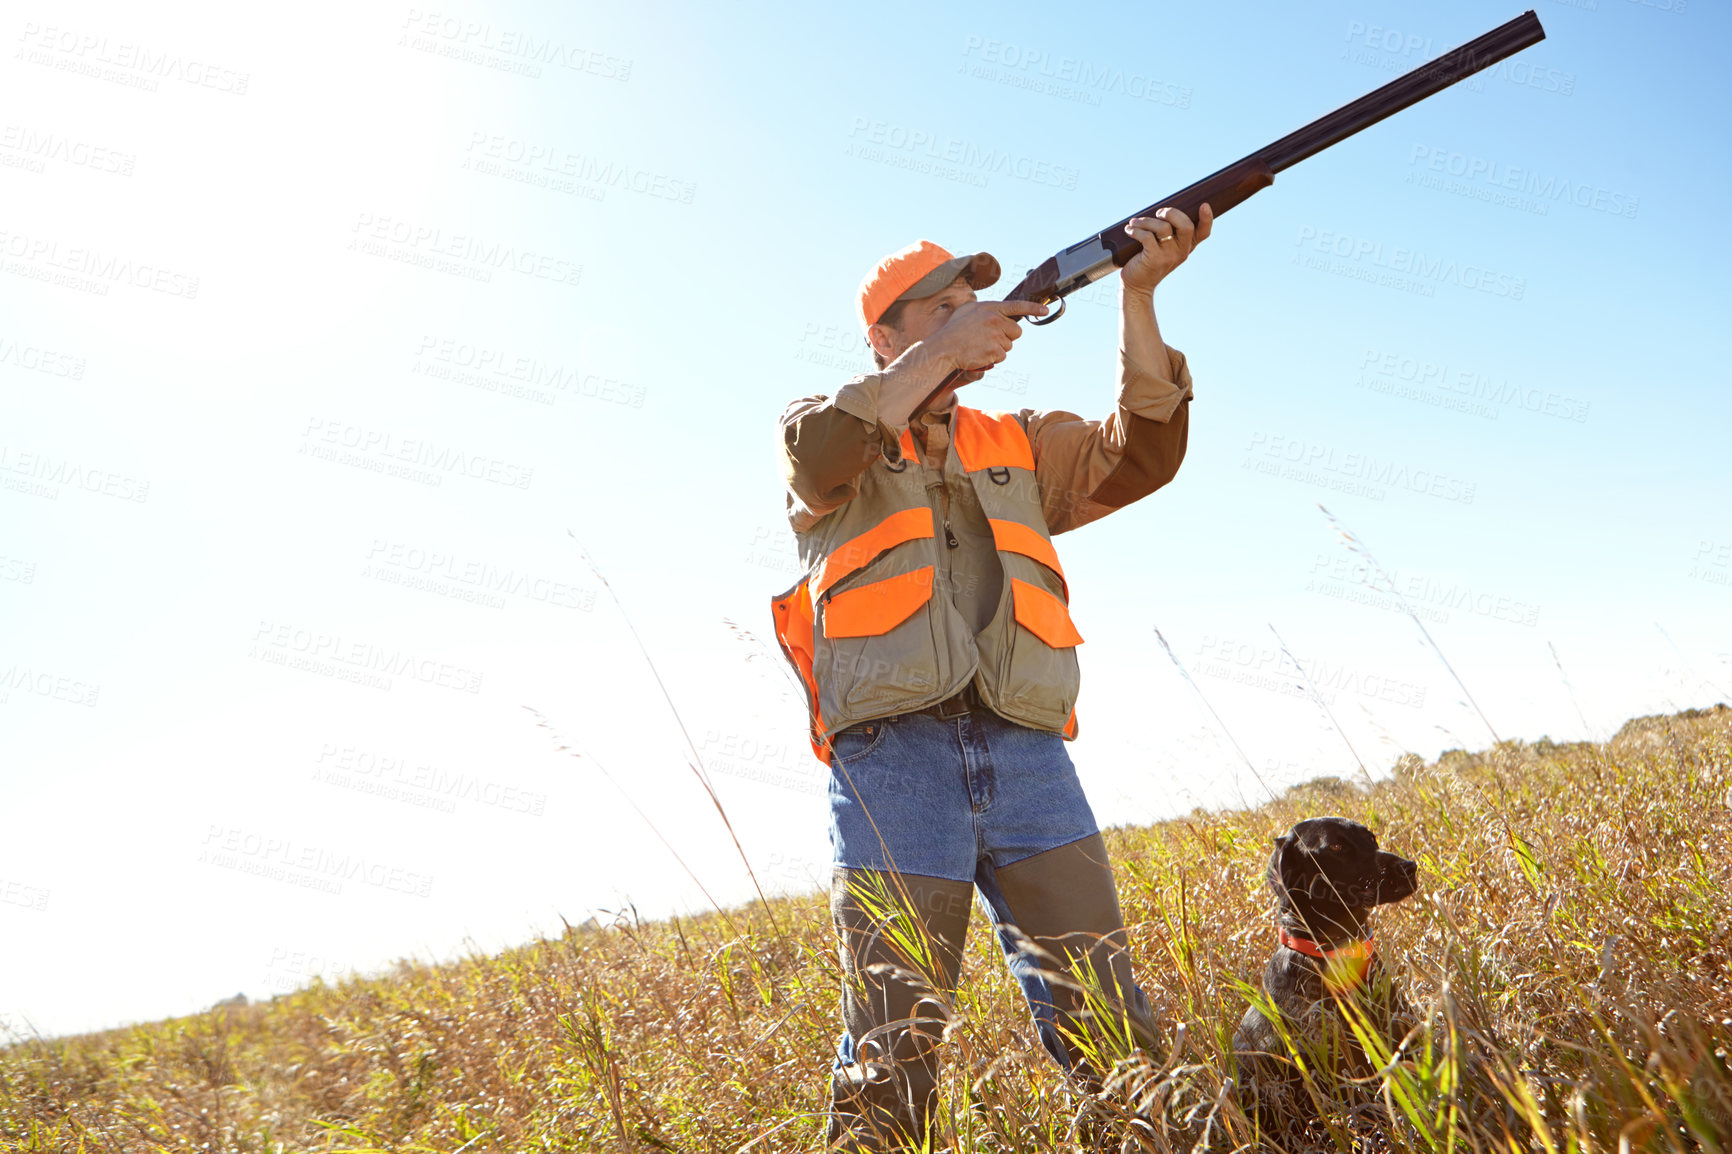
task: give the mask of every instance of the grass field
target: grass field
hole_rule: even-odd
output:
[[[1421,895],[1379,914],[1379,949],[1430,1022],[1368,1084],[1339,1084],[1318,1073],[1311,1088],[1320,1119],[1301,1144],[1322,1150],[1732,1150],[1732,709],[1634,720],[1606,745],[1505,744],[1484,753],[1449,752],[1428,766],[1411,759],[1375,785],[1318,780],[1256,810],[1202,814],[1108,834],[1142,983],[1172,1031],[1150,1085],[1160,1094],[1146,1148],[1185,1149],[1206,1130],[1210,1149],[1256,1148],[1228,1080],[1237,1076],[1229,1041],[1274,941],[1264,874],[1271,836],[1302,817],[1334,813],[1356,818],[1421,867]],[[819,1149],[824,1081],[838,1026],[839,971],[823,898],[813,894],[687,920],[586,927],[494,957],[312,987],[269,1002],[58,1041],[22,1039],[0,1051],[0,1148],[33,1151],[775,1151]],[[1077,1105],[1040,1049],[992,938],[977,916],[945,1053],[941,1130],[948,1150],[1066,1150]]]

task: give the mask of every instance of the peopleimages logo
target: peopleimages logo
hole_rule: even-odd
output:
[[[1275,647],[1205,633],[1196,650],[1198,673],[1294,697],[1314,698],[1331,705],[1336,691],[1413,708],[1423,708],[1427,690],[1424,686],[1323,658],[1295,656]]]
[[[10,446],[0,444],[0,486],[57,500],[62,485],[92,493],[142,503],[148,500],[150,482],[107,470],[88,466],[64,457],[57,458],[42,452],[17,450]]]
[[[1382,501],[1386,487],[1471,505],[1477,490],[1473,482],[1362,452],[1338,452],[1334,447],[1294,437],[1257,431],[1251,434],[1244,466],[1265,474],[1320,484]]]
[[[1181,109],[1189,109],[1193,90],[1188,86],[1117,67],[1099,65],[1071,56],[1054,57],[1051,53],[995,39],[969,36],[964,44],[963,57],[980,61],[972,70],[965,64],[962,70],[976,77],[1098,106],[1102,93],[1108,92]]]
[[[455,812],[459,800],[486,807],[538,817],[544,814],[548,796],[463,771],[453,772],[417,759],[380,753],[357,747],[322,742],[313,781],[445,813]]]
[[[417,897],[430,897],[433,876],[346,851],[339,852],[241,828],[210,824],[200,851],[198,862],[334,894],[341,893],[344,882],[349,881]]]
[[[0,902],[37,911],[45,910],[50,897],[50,891],[45,888],[2,877],[0,877]]]
[[[1445,257],[1431,257],[1416,250],[1399,247],[1387,248],[1382,241],[1307,226],[1301,227],[1296,244],[1302,249],[1361,265],[1368,271],[1380,270],[1424,282],[1445,283],[1511,300],[1521,301],[1525,294],[1526,279]]]
[[[1427,173],[1446,174],[1489,195],[1504,191],[1533,198],[1540,213],[1544,215],[1549,203],[1565,203],[1611,215],[1634,219],[1639,209],[1639,198],[1591,184],[1551,175],[1544,175],[1529,167],[1509,165],[1500,161],[1441,148],[1420,144],[1413,147],[1409,162],[1414,171],[1409,173],[1408,182],[1426,184]],[[1453,190],[1445,183],[1437,182],[1426,186]]]
[[[532,141],[476,130],[470,136],[462,166],[489,175],[507,175],[517,170],[526,183],[547,184],[542,178],[566,178],[596,187],[598,194],[610,188],[689,205],[695,196],[695,182],[637,168],[621,162],[571,150],[548,142]]]
[[[646,388],[567,364],[548,361],[513,350],[426,334],[421,340],[412,372],[490,392],[550,405],[555,403],[559,392],[641,409],[644,405]]]
[[[555,607],[588,611],[594,607],[595,590],[580,590],[564,582],[520,571],[515,567],[503,567],[480,558],[458,556],[450,551],[422,547],[375,538],[368,552],[362,576],[375,576],[392,584],[415,584],[415,578],[425,578],[430,591],[447,592],[445,585],[464,587],[459,591],[449,591],[460,599],[477,599],[503,606],[503,598],[488,595],[514,596]],[[378,570],[396,572],[396,579],[388,579]]]
[[[18,39],[23,47],[16,58],[155,92],[161,80],[173,80],[227,94],[245,96],[251,74],[186,57],[181,54],[123,40],[111,41],[110,36],[28,21]]]
[[[78,380],[83,378],[86,366],[85,358],[0,336],[0,365],[7,365],[52,376]]]
[[[159,265],[135,261],[119,254],[82,246],[64,246],[56,239],[0,230],[0,255],[8,258],[7,271],[41,280],[51,280],[53,270],[78,278],[94,278],[93,286],[106,296],[108,284],[122,284],[189,300],[197,298],[200,283],[197,277]]]
[[[442,271],[453,272],[488,282],[493,270],[509,271],[558,284],[576,286],[581,280],[584,265],[558,256],[529,249],[400,219],[363,212],[359,214],[348,246],[351,250]]]
[[[483,673],[406,650],[262,619],[256,630],[248,656],[273,664],[336,677],[388,690],[392,687],[388,677],[402,676],[425,684],[474,694],[481,691]]]
[[[0,674],[0,703],[6,702],[12,692],[22,692],[62,701],[69,704],[93,707],[98,703],[101,687],[70,676],[14,664]]]
[[[499,27],[491,23],[410,7],[401,25],[400,45],[493,66],[509,64],[505,71],[519,71],[536,78],[540,75],[539,65],[554,65],[570,71],[623,82],[629,81],[634,61],[523,29]]]
[[[1440,55],[1433,37],[1358,21],[1349,21],[1342,58],[1391,72],[1408,72],[1413,65],[1414,58],[1429,59]],[[1495,79],[1561,96],[1573,96],[1576,74],[1536,64],[1525,58],[1506,58],[1463,79],[1458,86],[1473,92],[1485,92],[1488,80]]]
[[[1732,544],[1704,539],[1699,542],[1689,574],[1692,578],[1722,586],[1732,586]]]
[[[1423,399],[1440,406],[1496,419],[1501,407],[1578,422],[1585,422],[1591,402],[1552,391],[1528,386],[1470,368],[1452,368],[1444,363],[1375,349],[1366,349],[1361,358],[1361,375],[1356,384],[1378,391]]]
[[[137,156],[53,132],[40,132],[12,122],[0,130],[0,164],[26,168],[31,171],[42,172],[50,161],[122,176],[132,176]],[[3,154],[16,154],[15,160]]]
[[[1421,573],[1378,570],[1356,557],[1319,553],[1314,560],[1306,590],[1374,607],[1413,614],[1441,623],[1448,623],[1450,611],[1462,611],[1489,619],[1531,627],[1535,626],[1541,608],[1535,603],[1452,579],[1448,580]]]
[[[984,184],[984,178],[999,175],[1074,191],[1079,170],[1004,149],[985,148],[967,140],[883,120],[855,116],[850,132],[850,155],[903,167],[918,167],[923,164],[954,166],[973,183]],[[894,158],[901,156],[913,164],[898,164]]]
[[[336,419],[314,417],[309,418],[299,453],[339,463],[376,466],[372,471],[384,471],[387,465],[397,466],[419,480],[430,479],[436,484],[446,475],[459,475],[512,488],[527,489],[532,484],[534,469],[419,438],[403,437],[391,431],[366,428]]]

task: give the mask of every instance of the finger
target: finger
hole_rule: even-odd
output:
[[[1049,310],[1047,306],[1038,302],[1018,301],[1002,301],[1000,302],[983,302],[996,311],[1003,317],[1013,319],[1028,316],[1045,316]]]
[[[1191,218],[1180,209],[1169,206],[1161,209],[1156,214],[1157,218],[1169,224],[1177,231],[1192,229],[1193,225]]]
[[[1201,207],[1194,244],[1199,243],[1211,234],[1214,215],[1209,205],[1206,201]]]
[[[1177,239],[1181,255],[1188,255],[1193,242],[1194,226],[1189,216],[1179,209],[1170,207],[1160,210],[1159,214],[1172,228]]]
[[[1170,243],[1162,242],[1158,233],[1151,229],[1145,228],[1127,228],[1128,233],[1147,250],[1161,252],[1170,247]]]
[[[1150,233],[1158,243],[1168,243],[1174,232],[1173,227],[1164,220],[1158,217],[1139,217],[1127,224],[1127,231],[1135,236],[1138,229]]]

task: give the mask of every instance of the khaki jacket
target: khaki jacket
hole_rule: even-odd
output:
[[[1178,380],[1165,380],[1121,358],[1118,403],[1106,420],[1090,421],[1068,412],[1030,410],[992,415],[958,405],[945,413],[922,413],[912,428],[894,429],[877,420],[877,373],[856,377],[831,397],[806,397],[790,405],[781,422],[788,510],[807,575],[773,603],[779,638],[808,690],[815,752],[828,761],[828,738],[851,724],[935,705],[973,683],[985,705],[1017,723],[1074,737],[1079,678],[1067,586],[1051,538],[1130,503],[1172,480],[1184,456],[1192,382],[1182,354],[1168,349]]]

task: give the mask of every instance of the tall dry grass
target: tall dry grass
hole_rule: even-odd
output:
[[[1229,1042],[1274,941],[1264,874],[1270,836],[1302,817],[1335,812],[1363,822],[1421,865],[1422,895],[1379,914],[1379,948],[1431,1022],[1365,1085],[1315,1078],[1317,1124],[1283,1139],[1290,1147],[1393,1150],[1716,1151],[1732,1148],[1732,900],[1732,709],[1632,721],[1607,745],[1503,744],[1479,755],[1453,751],[1429,766],[1411,759],[1374,786],[1318,780],[1256,810],[1205,814],[1108,834],[1142,982],[1180,1044],[1163,1054],[1150,1147],[1249,1147],[1255,1140],[1227,1082],[1238,1075]],[[715,917],[582,928],[501,955],[311,988],[264,1003],[78,1038],[19,1041],[0,1051],[0,1143],[25,1151],[779,1151],[816,1149],[841,977],[822,897],[813,895],[732,911],[731,922]],[[947,1149],[1038,1152],[1066,1148],[1080,1106],[1043,1055],[993,939],[977,917],[948,1037],[940,1126]]]

